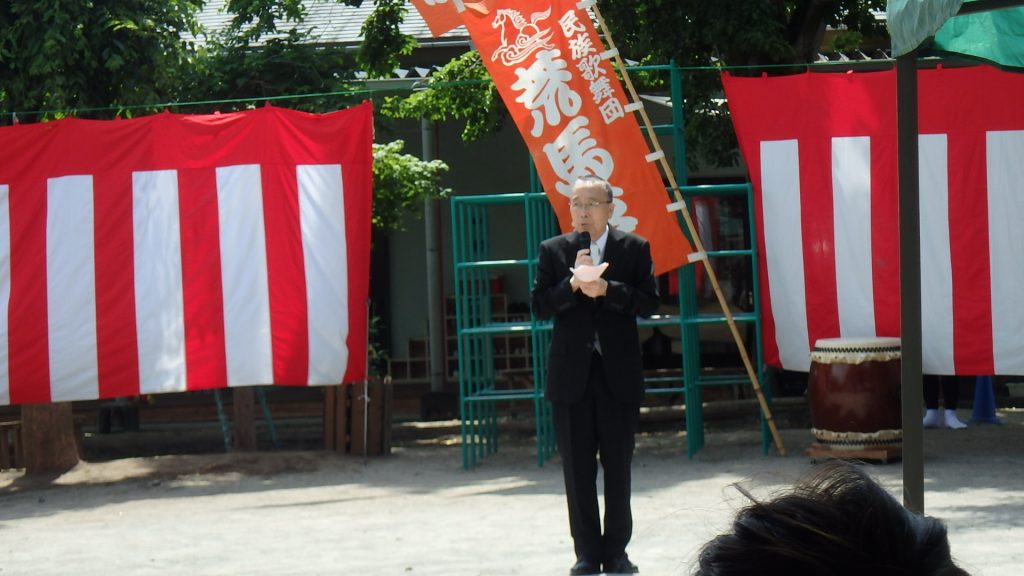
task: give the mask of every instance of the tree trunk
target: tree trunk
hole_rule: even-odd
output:
[[[26,475],[59,474],[65,472],[78,464],[80,460],[71,406],[70,402],[60,402],[47,404],[28,404],[21,407],[22,434]]]
[[[789,24],[789,40],[794,49],[798,62],[812,62],[816,60],[816,56],[821,44],[826,27],[824,20],[830,0],[813,0],[809,2],[800,3]]]

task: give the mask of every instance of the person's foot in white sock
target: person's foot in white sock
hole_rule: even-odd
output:
[[[945,408],[944,413],[945,427],[952,429],[963,429],[968,426],[957,418],[956,410],[946,409]]]
[[[923,421],[923,428],[940,428],[943,424],[937,409],[927,409]]]

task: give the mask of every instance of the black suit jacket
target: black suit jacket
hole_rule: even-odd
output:
[[[596,299],[591,298],[579,291],[574,293],[569,282],[579,246],[579,233],[573,232],[546,240],[540,245],[538,269],[532,292],[533,314],[542,319],[554,318],[554,330],[550,346],[545,398],[553,402],[575,402],[581,398],[587,384],[594,333],[598,335],[607,379],[613,397],[620,402],[640,404],[643,394],[642,357],[636,322],[637,316],[650,316],[658,309],[659,300],[649,243],[639,236],[610,228],[602,261],[610,263],[602,278],[608,281],[607,295]]]

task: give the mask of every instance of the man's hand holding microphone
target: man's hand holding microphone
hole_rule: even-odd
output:
[[[570,284],[574,291],[581,291],[589,297],[595,298],[606,295],[607,290],[607,281],[600,277],[593,280],[585,282],[580,280],[575,274],[570,279]],[[576,256],[574,268],[579,268],[582,266],[594,266],[594,262],[592,257],[590,248],[591,244],[591,237],[589,232],[585,230],[580,232],[579,237],[580,246]]]

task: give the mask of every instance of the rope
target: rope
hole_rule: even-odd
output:
[[[379,93],[412,91],[412,87],[404,88],[367,88],[315,93],[304,93],[270,96],[155,103],[114,106],[33,110],[3,111],[5,115],[9,113],[16,124],[18,115],[73,115],[86,112],[97,112],[139,110],[160,110],[174,108],[230,104],[261,103],[285,100],[297,100],[313,98],[357,96],[365,93],[371,97]],[[876,59],[867,61],[740,65],[675,66],[682,72],[749,70],[763,70],[780,68],[804,68],[808,69],[847,66],[861,62],[884,63],[895,63],[892,59]],[[489,83],[493,83],[492,79],[472,79],[442,82],[431,82],[426,88],[446,88]],[[625,77],[625,70],[641,71],[664,70],[667,65],[645,65],[625,66],[620,57],[616,59]],[[611,39],[603,20],[598,16],[599,21],[607,39],[611,44]]]

